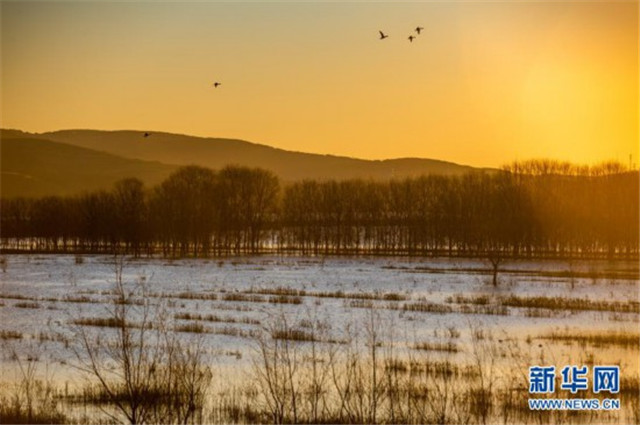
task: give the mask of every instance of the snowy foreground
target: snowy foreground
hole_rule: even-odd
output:
[[[409,352],[421,343],[432,352],[432,356],[450,356],[461,359],[469,351],[473,332],[480,330],[497,338],[521,342],[532,354],[549,356],[558,364],[590,356],[619,363],[624,373],[638,373],[638,345],[594,344],[548,336],[616,333],[638,329],[638,311],[620,312],[615,303],[627,306],[637,302],[639,294],[638,265],[634,262],[507,261],[502,267],[497,288],[492,285],[488,264],[480,260],[447,259],[365,258],[244,257],[204,260],[125,259],[121,279],[127,286],[144,285],[152,301],[169,312],[174,327],[188,330],[188,325],[197,323],[214,367],[229,371],[241,371],[250,365],[256,350],[255,337],[276,317],[284,316],[291,325],[302,329],[310,322],[325,323],[330,341],[341,342],[347,333],[358,336],[373,309],[379,318],[381,338],[402,352]],[[83,319],[109,317],[111,294],[116,277],[113,257],[106,256],[42,256],[6,255],[6,271],[0,274],[0,332],[21,336],[3,338],[2,376],[5,381],[17,378],[15,355],[29,357],[43,363],[56,380],[74,383],[78,373],[72,366],[75,358],[72,352],[74,332]],[[541,297],[559,300],[560,305],[568,300],[611,303],[603,307],[559,309],[504,305],[490,310],[478,304],[497,304],[513,295],[524,301]],[[90,326],[91,332],[111,332],[108,328]],[[431,306],[426,310],[410,308],[417,305]],[[487,301],[471,303],[485,296]]]

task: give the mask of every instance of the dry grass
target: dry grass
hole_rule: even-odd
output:
[[[452,342],[422,342],[414,345],[413,348],[417,350],[428,351],[439,351],[443,352],[456,353],[460,351],[458,345]]]
[[[630,315],[622,313],[611,312],[608,317],[610,321],[617,322],[631,322],[640,323],[640,316],[638,315]]]
[[[462,304],[457,308],[457,312],[464,314],[475,314],[498,315],[502,315],[504,316],[509,315],[509,309],[502,305],[472,305]]]
[[[562,311],[545,309],[541,308],[527,308],[524,312],[524,317],[537,318],[550,318],[557,317],[561,315],[567,313]]]
[[[612,311],[622,313],[640,313],[640,303],[637,301],[629,301],[625,302],[617,301],[602,301],[586,299],[559,297],[549,297],[543,296],[533,297],[519,296],[515,295],[491,297],[487,295],[466,296],[458,294],[446,299],[448,303],[479,305],[494,305],[508,307],[536,309],[583,311]]]
[[[99,300],[88,297],[84,295],[79,295],[81,296],[66,296],[61,299],[62,302],[73,303],[100,303],[105,301],[103,301]]]
[[[42,305],[36,302],[19,302],[14,304],[14,307],[18,308],[31,309],[38,309],[42,308]]]
[[[240,293],[229,293],[223,295],[222,298],[223,301],[242,302],[247,302],[262,303],[266,302],[265,298],[261,296],[257,295]]]
[[[456,295],[447,297],[445,301],[448,303],[466,304],[483,305],[489,305],[491,302],[491,297],[487,295],[465,296],[462,294],[454,294]]]
[[[210,304],[210,307],[215,310],[227,311],[248,312],[254,311],[252,307],[248,305],[231,303],[233,304],[220,303]]]
[[[598,333],[594,332],[579,332],[557,331],[543,335],[537,338],[560,342],[575,343],[583,345],[587,344],[596,347],[607,347],[612,345],[633,348],[640,348],[640,333],[627,331],[602,332]]]
[[[470,365],[462,365],[445,360],[438,360],[404,359],[395,358],[386,360],[384,365],[385,369],[410,375],[426,374],[442,378],[454,378],[477,379],[478,375],[476,369]]]
[[[388,293],[376,292],[372,293],[335,291],[309,291],[284,287],[278,287],[274,288],[265,288],[251,289],[243,292],[249,294],[271,295],[278,296],[301,297],[332,298],[343,299],[366,300],[395,301],[400,301],[409,300],[408,296],[397,293]]]
[[[308,341],[306,342],[315,341],[319,341],[312,332],[307,331],[299,329],[276,329],[271,333],[271,337],[276,340],[301,341]]]
[[[60,397],[50,378],[46,374],[43,378],[38,371],[37,353],[32,353],[23,358],[14,351],[13,357],[17,364],[16,370],[20,375],[19,381],[14,384],[3,383],[2,390],[9,390],[9,392],[3,391],[0,395],[0,424],[47,424],[70,423],[70,418],[63,412],[58,403]]]
[[[36,336],[35,336],[38,341],[43,342],[50,341],[59,342],[65,344],[65,346],[69,344],[70,340],[63,335],[58,333],[55,333],[39,332]]]
[[[267,369],[260,369],[261,361],[256,362],[254,374],[245,386],[237,387],[229,383],[221,383],[219,392],[211,396],[199,422],[214,423],[461,423],[475,424],[490,423],[589,423],[595,420],[581,413],[573,416],[562,412],[541,413],[528,411],[526,400],[528,396],[526,379],[508,373],[509,368],[527,367],[531,360],[520,357],[515,351],[499,351],[498,341],[478,328],[474,330],[483,333],[470,352],[462,351],[453,340],[460,337],[460,331],[454,327],[442,328],[439,334],[450,339],[438,342],[420,342],[413,345],[415,353],[399,357],[385,347],[373,352],[378,336],[368,336],[363,340],[351,340],[333,350],[321,341],[323,337],[317,334],[319,321],[306,320],[291,327],[275,327],[267,336],[265,354],[272,356]],[[124,391],[108,395],[98,387],[76,396],[75,403],[100,405],[106,408],[116,401],[125,400],[129,395]],[[638,378],[622,378],[620,392],[626,405],[622,409],[629,414],[637,404],[639,384]],[[232,327],[202,330],[197,322],[188,324],[194,328],[184,332],[207,332],[245,338],[258,338],[258,332],[248,332]],[[164,400],[163,392],[151,388],[140,395],[143,400]],[[478,358],[478,362],[451,362],[449,355],[457,354],[468,359]],[[497,372],[490,366],[499,356],[507,367]],[[368,329],[360,324],[366,335],[374,329],[383,332],[380,324],[375,323]],[[618,341],[627,340],[638,334],[620,332]],[[271,393],[258,383],[265,380],[275,386]],[[566,334],[557,332],[546,336],[562,341]],[[606,344],[611,343],[591,336],[585,340]],[[445,359],[439,355],[434,359],[428,352],[441,352]],[[4,416],[10,421],[17,421],[11,416]],[[32,418],[30,423],[40,423]]]
[[[18,294],[0,294],[0,298],[4,299],[25,300],[36,301],[40,299],[36,297],[34,297],[26,296]]]
[[[221,327],[210,329],[208,333],[219,335],[231,336],[233,337],[242,338],[255,339],[259,334],[259,332],[251,330],[247,331],[240,328],[229,326],[224,326],[226,327]]]
[[[199,300],[218,300],[219,298],[217,294],[213,293],[200,293],[184,292],[180,292],[180,293],[168,295],[160,295],[156,294],[156,296],[163,298],[176,298],[180,299]]]
[[[11,330],[0,330],[0,339],[3,340],[18,339],[22,339],[24,335],[20,332]]]
[[[441,314],[454,312],[453,307],[446,305],[433,303],[425,301],[420,302],[410,303],[405,303],[401,308],[406,311],[419,312],[436,313]]]
[[[382,304],[377,304],[371,300],[350,300],[347,306],[353,308],[377,309],[400,310],[413,312],[445,314],[449,313],[472,314],[501,315],[509,315],[510,313],[507,307],[499,305],[473,305],[463,304],[456,306],[452,305],[435,303],[423,300],[411,303],[399,304],[392,303]]]
[[[358,308],[371,309],[376,308],[376,304],[374,304],[374,302],[370,300],[349,300],[347,305],[351,308]]]
[[[143,326],[139,323],[137,323],[130,321],[124,321],[121,319],[114,317],[92,317],[90,318],[79,318],[71,320],[71,324],[78,326],[100,327],[111,328],[140,328]],[[152,329],[152,323],[146,323],[145,326],[146,329]]]
[[[288,296],[306,296],[307,294],[305,290],[300,290],[291,288],[283,287],[278,287],[274,288],[254,288],[244,291],[246,293],[265,295]]]
[[[174,316],[175,319],[184,320],[195,320],[211,322],[230,323],[238,323],[255,325],[259,325],[261,323],[258,320],[245,317],[217,316],[219,315],[209,314],[203,315],[199,314],[187,313],[176,313]]]
[[[521,308],[543,308],[555,310],[577,310],[608,311],[640,313],[640,303],[636,301],[629,301],[625,302],[615,301],[599,301],[586,299],[582,299],[559,297],[547,297],[543,296],[535,297],[521,297],[514,295],[509,295],[511,296],[499,298],[498,302],[502,305]]]
[[[122,327],[123,321],[113,317],[106,317],[102,318],[98,317],[93,318],[80,318],[72,320],[72,324],[80,326],[106,327],[113,328],[117,328]]]
[[[184,324],[179,324],[174,327],[175,332],[191,333],[202,334],[207,333],[211,333],[211,331],[199,322],[192,322]]]
[[[276,304],[288,304],[299,305],[303,303],[302,297],[298,296],[294,296],[278,295],[276,296],[270,296],[268,300],[269,303]]]
[[[63,413],[59,411],[57,407],[53,409],[49,406],[44,406],[40,407],[36,410],[32,408],[30,412],[29,408],[19,403],[0,399],[0,424],[61,424],[70,423],[68,417]]]

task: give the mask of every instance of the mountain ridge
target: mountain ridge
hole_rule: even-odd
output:
[[[37,138],[11,138],[1,137],[0,142],[0,176],[0,196],[5,197],[32,197],[76,195],[85,192],[111,188],[116,181],[128,177],[138,178],[151,186],[159,183],[179,167],[172,165],[124,158],[97,151]]]
[[[494,168],[488,167],[476,167],[457,163],[452,161],[431,158],[413,157],[401,157],[381,159],[369,159],[333,154],[327,154],[285,149],[237,138],[215,137],[198,136],[180,133],[162,132],[152,132],[148,131],[152,138],[159,135],[177,137],[195,140],[210,141],[216,142],[221,141],[237,143],[259,148],[264,148],[280,152],[334,158],[380,163],[395,161],[413,160],[447,164],[470,168],[491,170]],[[111,130],[81,129],[65,129],[38,133],[33,131],[33,133],[17,129],[0,129],[0,133],[9,132],[16,134],[9,136],[14,138],[18,135],[22,135],[30,137],[45,138],[56,141],[56,135],[62,135],[72,133],[131,133],[143,136],[146,131],[129,129]]]
[[[153,184],[179,166],[196,165],[217,169],[230,165],[257,167],[271,170],[285,182],[307,179],[325,180],[332,179],[340,180],[357,178],[378,180],[411,177],[427,174],[458,175],[473,171],[493,171],[487,168],[477,168],[441,160],[418,158],[402,158],[379,160],[368,160],[328,154],[319,154],[290,151],[239,139],[209,138],[170,133],[149,131],[149,137],[144,137],[145,132],[136,130],[62,130],[40,133],[31,133],[15,129],[1,129],[3,188],[2,195],[17,192],[16,185],[26,185],[25,177],[16,177],[21,174],[30,176],[33,182],[43,178],[47,181],[58,181],[52,178],[61,172],[96,180],[84,190],[104,185],[113,180],[121,171],[120,177],[139,177],[147,184]],[[59,190],[30,188],[28,192],[39,193],[60,192],[67,193],[71,190],[60,185]],[[71,193],[80,190],[79,182],[71,178],[70,184],[75,188]],[[40,164],[41,170],[28,165],[29,161]],[[30,146],[20,146],[21,141],[30,140]],[[47,160],[46,155],[56,158],[55,164]],[[68,146],[74,147],[85,150],[69,150]],[[74,169],[85,167],[89,172]],[[42,141],[38,146],[34,144],[36,140]],[[100,175],[92,176],[92,172]]]

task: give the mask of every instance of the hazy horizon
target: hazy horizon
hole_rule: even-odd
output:
[[[426,158],[492,168],[513,161],[540,157],[590,164],[611,160],[638,162],[638,2],[457,3],[205,3],[2,2],[2,127],[37,133],[68,129],[91,129],[113,131],[129,128],[213,138],[239,139],[286,150],[373,160],[400,158]],[[411,44],[406,38],[418,26],[426,28]],[[390,34],[389,39],[378,40],[378,29]],[[216,89],[210,85],[216,80],[223,84]]]
[[[149,133],[151,138],[154,134],[165,134],[205,139],[234,140],[275,149],[283,150],[289,152],[313,155],[324,155],[340,157],[351,159],[369,161],[383,161],[412,159],[425,160],[431,160],[452,163],[462,165],[469,165],[444,158],[432,158],[412,156],[373,159],[355,156],[316,152],[293,149],[286,149],[273,145],[266,144],[259,141],[233,137],[229,137],[210,135],[202,135],[164,131],[159,131],[151,129],[134,129],[130,128],[114,129],[88,128],[82,128],[78,127],[72,128],[64,128],[41,131],[32,131],[19,128],[6,128],[2,127],[0,130],[7,131],[18,131],[28,134],[41,135],[59,132],[78,131],[119,132],[137,132],[141,134]],[[472,167],[481,168],[493,168],[489,166],[479,165]]]
[[[41,131],[33,131],[17,128],[4,128],[3,126],[0,130],[7,131],[17,131],[29,134],[40,135],[61,132],[75,131],[120,132],[136,132],[142,135],[147,131],[152,137],[154,133],[214,140],[232,140],[294,153],[331,156],[356,160],[371,161],[419,160],[429,160],[471,167],[479,169],[493,169],[507,166],[512,163],[533,160],[547,160],[563,162],[567,162],[577,166],[595,166],[612,161],[616,161],[625,166],[629,165],[628,158],[606,158],[589,162],[579,162],[557,158],[545,157],[516,158],[508,159],[503,162],[496,165],[476,164],[469,164],[451,159],[445,158],[410,156],[379,158],[368,158],[360,156],[353,156],[321,152],[307,151],[300,149],[287,149],[253,140],[234,137],[229,137],[210,135],[202,135],[164,131],[158,131],[151,129],[134,129],[130,128],[124,129],[78,128],[64,128]],[[634,156],[631,169],[634,170],[638,168],[637,158]]]

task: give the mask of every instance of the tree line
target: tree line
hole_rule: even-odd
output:
[[[141,181],[130,178],[117,182],[112,189],[70,197],[16,198],[1,200],[0,244],[4,251],[121,253],[130,255],[203,256],[270,252],[312,255],[353,254],[545,257],[579,256],[586,257],[637,257],[639,248],[639,174],[615,162],[589,167],[544,160],[513,163],[496,172],[472,172],[459,176],[426,176],[384,181],[350,180],[308,180],[284,184],[272,173],[263,169],[229,166],[217,171],[195,166],[182,167],[157,186],[146,189]]]

